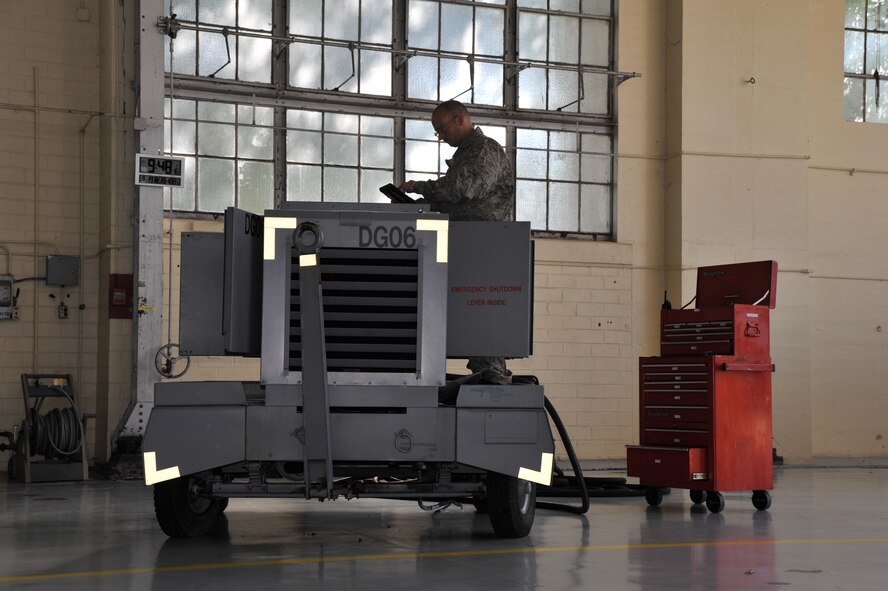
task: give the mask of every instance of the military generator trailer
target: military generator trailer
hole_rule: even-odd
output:
[[[153,485],[156,516],[163,531],[171,537],[192,537],[207,533],[232,497],[287,497],[311,499],[393,498],[432,503],[467,501],[488,512],[494,530],[501,537],[523,537],[532,529],[537,485],[551,484],[554,444],[545,410],[544,390],[534,379],[517,377],[510,386],[485,384],[482,376],[447,376],[445,359],[487,356],[519,358],[531,355],[533,247],[527,222],[454,222],[417,204],[330,204],[292,203],[259,216],[232,208],[225,213],[225,233],[184,233],[182,239],[179,351],[184,355],[233,355],[261,357],[259,381],[163,382],[156,384],[154,404],[143,440],[145,484]]]

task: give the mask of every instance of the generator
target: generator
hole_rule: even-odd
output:
[[[533,246],[527,222],[453,222],[423,204],[290,203],[259,216],[233,207],[226,210],[224,233],[182,233],[179,348],[183,354],[260,357],[258,381],[167,381],[156,384],[154,405],[143,440],[144,482],[153,488],[157,521],[170,537],[192,537],[207,534],[232,497],[285,497],[320,500],[370,498],[406,499],[426,503],[469,502],[488,513],[496,535],[522,538],[532,529],[537,485],[549,486],[553,469],[554,443],[545,410],[544,388],[531,376],[515,376],[509,385],[484,384],[483,375],[447,375],[447,358],[489,357],[522,358],[532,353]]]

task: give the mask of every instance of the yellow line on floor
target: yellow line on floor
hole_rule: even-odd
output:
[[[0,582],[20,582],[108,576],[179,572],[272,566],[319,564],[381,560],[396,560],[434,558],[458,558],[540,553],[642,549],[664,549],[673,548],[770,545],[888,543],[888,537],[876,538],[804,539],[768,540],[747,540],[637,544],[593,545],[564,547],[518,548],[507,548],[480,550],[355,555],[347,556],[293,558],[225,563],[215,563],[173,566],[142,567],[88,571],[8,576],[0,576]]]

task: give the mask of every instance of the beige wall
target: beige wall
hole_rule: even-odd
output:
[[[888,262],[879,252],[887,246],[884,148],[888,126],[846,123],[842,117],[842,0],[620,0],[619,69],[643,74],[619,86],[617,243],[540,239],[537,244],[534,357],[510,363],[514,371],[538,374],[565,421],[580,457],[623,459],[625,444],[637,442],[637,357],[657,353],[659,307],[666,288],[674,305],[693,297],[695,270],[701,265],[773,258],[779,262],[778,305],[772,315],[775,445],[788,462],[805,462],[816,456],[885,456],[888,370]],[[107,274],[131,272],[132,154],[132,34],[122,23],[131,23],[132,4],[89,0],[37,1],[0,3],[0,270],[21,277],[42,276],[45,254],[81,255],[81,285],[69,290],[70,319],[57,318],[58,290],[39,281],[22,283],[21,320],[0,322],[0,429],[8,429],[23,418],[18,374],[35,371],[75,373],[83,411],[101,415],[88,439],[90,457],[106,458],[109,436],[129,401],[132,328],[127,321],[107,320]],[[258,362],[209,357],[195,361],[189,379],[256,378]],[[179,232],[221,230],[218,223],[179,219],[174,225],[174,266],[178,266]],[[173,301],[178,299],[178,280],[173,273]]]

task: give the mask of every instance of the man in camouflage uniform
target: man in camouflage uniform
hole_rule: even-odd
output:
[[[466,108],[461,102],[451,100],[438,105],[432,115],[432,123],[436,137],[457,149],[452,158],[446,161],[448,168],[444,175],[435,180],[407,181],[401,186],[405,191],[422,194],[422,201],[430,204],[433,210],[448,214],[450,219],[456,221],[514,221],[514,202],[515,186],[510,163],[502,146],[494,139],[486,137],[480,129],[474,126]],[[469,359],[467,366],[473,373],[473,377],[482,382],[505,384],[511,382],[511,372],[507,369],[503,358],[480,357]]]

